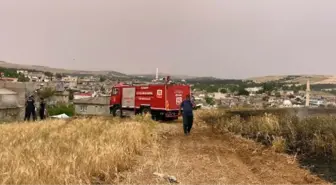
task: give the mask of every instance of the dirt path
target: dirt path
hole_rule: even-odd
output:
[[[138,159],[138,165],[132,170],[121,175],[117,183],[130,184],[167,184],[166,181],[153,175],[154,171],[175,176],[181,184],[235,184],[239,183],[260,184],[321,184],[326,182],[312,175],[306,170],[300,168],[292,156],[288,156],[283,154],[277,154],[252,141],[228,134],[223,135],[215,134],[208,128],[195,126],[190,136],[183,136],[181,125],[173,124],[172,125],[164,124],[159,126],[159,140],[158,144],[146,152],[143,156]]]

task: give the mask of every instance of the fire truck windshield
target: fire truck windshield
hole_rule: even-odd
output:
[[[119,89],[117,88],[113,88],[112,91],[112,95],[117,95],[119,91]]]

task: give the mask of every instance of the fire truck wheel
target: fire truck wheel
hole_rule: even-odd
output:
[[[142,114],[144,115],[151,114],[151,110],[148,108],[146,107],[142,109]]]
[[[112,114],[115,118],[115,116],[120,116],[121,112],[121,111],[120,107],[114,107],[112,111]]]

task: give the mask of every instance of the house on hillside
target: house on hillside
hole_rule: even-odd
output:
[[[94,97],[82,99],[75,99],[74,102],[75,110],[75,114],[80,115],[109,115],[110,113],[109,105],[110,101],[110,97],[108,96],[102,96],[98,97]]]

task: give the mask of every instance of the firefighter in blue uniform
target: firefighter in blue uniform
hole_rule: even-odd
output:
[[[193,125],[193,119],[194,119],[193,115],[193,111],[194,103],[191,101],[190,96],[191,95],[187,95],[185,100],[181,103],[180,108],[180,115],[183,109],[182,117],[183,119],[183,127],[184,133],[185,135],[189,135]]]

